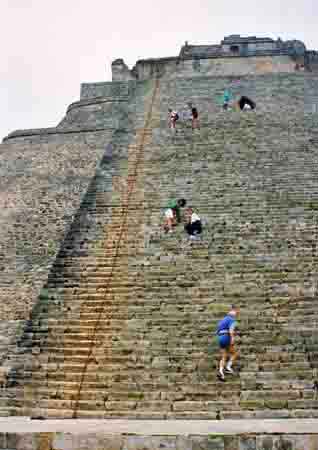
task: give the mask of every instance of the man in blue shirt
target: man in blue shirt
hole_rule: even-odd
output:
[[[234,340],[236,324],[237,310],[233,305],[232,308],[229,312],[218,324],[216,333],[218,337],[218,340],[221,352],[221,358],[219,366],[218,378],[222,381],[225,381],[225,373],[232,374],[234,373],[232,367],[232,366],[238,355],[234,347]]]

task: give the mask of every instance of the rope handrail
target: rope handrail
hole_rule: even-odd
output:
[[[113,274],[119,254],[119,251],[125,228],[127,221],[129,202],[135,186],[135,181],[129,185],[129,180],[136,177],[138,173],[138,169],[145,143],[146,131],[149,127],[150,121],[151,121],[153,108],[159,87],[159,80],[155,79],[155,85],[149,109],[146,118],[144,126],[142,130],[141,141],[139,145],[137,143],[137,155],[133,173],[133,176],[127,173],[128,189],[127,197],[124,201],[122,206],[124,210],[120,227],[120,231],[115,250],[111,267],[111,271],[108,277],[107,283],[105,287],[105,298],[109,289]],[[96,325],[95,325],[91,340],[89,350],[81,376],[81,377],[73,411],[73,419],[77,418],[77,413],[79,408],[79,404],[82,388],[87,370],[95,345],[95,339],[106,305],[105,301],[98,315]]]

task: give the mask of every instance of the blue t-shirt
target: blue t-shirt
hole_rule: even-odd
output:
[[[227,315],[218,323],[217,330],[217,335],[222,329],[222,331],[225,330],[230,331],[230,329],[234,329],[236,325],[236,321],[231,315]]]

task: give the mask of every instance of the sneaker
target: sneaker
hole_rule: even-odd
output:
[[[224,373],[223,375],[221,372],[218,372],[217,375],[218,379],[223,382],[227,381],[225,379]]]
[[[226,367],[224,370],[225,373],[229,374],[233,374],[234,376],[235,373],[232,368]]]

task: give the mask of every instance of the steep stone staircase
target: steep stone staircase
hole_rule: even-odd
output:
[[[236,79],[208,78],[152,83],[135,104],[136,133],[133,139],[120,133],[114,140],[111,157],[106,155],[71,231],[61,248],[56,263],[16,352],[7,363],[8,373],[1,400],[2,414],[54,417],[207,418],[252,418],[318,417],[316,362],[318,352],[317,313],[317,190],[317,146],[313,138],[317,128],[317,119],[304,113],[305,79],[297,74]],[[239,373],[221,384],[216,378],[218,351],[214,333],[217,322],[233,303],[240,307]],[[162,212],[169,199],[185,197],[196,209],[205,223],[201,242],[189,242],[180,225],[171,236],[161,232]],[[190,100],[201,110],[201,130],[192,132],[190,124],[179,122],[177,135],[166,128],[166,113],[169,106],[180,108]],[[226,83],[231,83],[234,94],[248,93],[258,103],[256,112],[221,111],[218,100]],[[314,78],[309,86],[318,86]]]
[[[116,315],[116,306],[118,294],[124,305],[128,289],[127,274],[128,242],[138,242],[138,234],[128,231],[130,223],[139,226],[142,201],[139,178],[142,171],[143,148],[149,137],[147,125],[150,119],[149,112],[145,113],[145,108],[151,108],[152,90],[147,95],[147,86],[144,82],[138,96],[140,102],[130,106],[131,112],[135,117],[136,134],[123,136],[120,131],[106,151],[100,167],[82,203],[81,208],[70,232],[62,246],[46,287],[41,294],[39,301],[26,328],[16,354],[7,361],[7,369],[11,368],[9,379],[11,401],[4,401],[12,407],[16,405],[23,405],[22,414],[41,414],[42,408],[61,408],[74,415],[80,403],[81,391],[85,376],[90,379],[89,365],[94,359],[96,341],[101,335],[106,338],[105,348],[99,349],[99,357],[102,353],[104,363],[108,364],[112,358],[108,344],[112,342],[112,336],[125,318],[125,311],[119,311],[120,320],[113,322],[112,318]],[[67,389],[69,380],[77,382],[70,387],[72,402],[68,400]],[[26,380],[16,389],[12,389],[16,379]],[[74,344],[84,347],[74,352]],[[114,360],[121,360],[115,354]],[[73,375],[68,379],[68,371]]]

